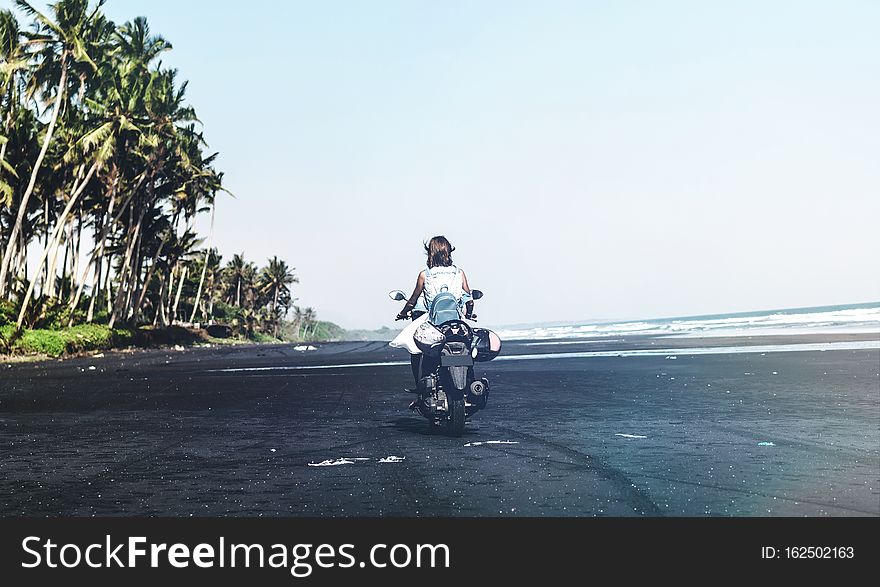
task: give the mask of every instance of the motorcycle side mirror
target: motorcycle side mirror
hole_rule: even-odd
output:
[[[400,290],[396,290],[389,293],[389,296],[392,300],[397,301],[404,301],[406,298],[405,294],[401,291]]]
[[[483,293],[482,291],[478,290],[472,290],[471,295],[471,296],[474,300],[478,300],[482,298],[484,294]]]

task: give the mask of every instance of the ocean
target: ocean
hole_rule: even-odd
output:
[[[876,332],[880,338],[880,302],[856,304],[695,316],[624,321],[584,322],[565,324],[520,326],[496,329],[501,338],[507,340],[536,340],[564,342],[568,339],[597,338],[649,335],[661,337],[755,336],[760,335],[867,332]]]

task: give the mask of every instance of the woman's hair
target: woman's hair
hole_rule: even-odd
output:
[[[452,253],[455,249],[447,239],[443,236],[436,236],[429,241],[425,246],[427,257],[427,264],[428,268],[441,267],[447,267],[453,265]]]

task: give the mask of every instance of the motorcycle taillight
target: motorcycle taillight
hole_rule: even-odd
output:
[[[461,342],[468,346],[470,345],[473,336],[473,332],[470,326],[464,322],[459,320],[443,323],[439,328],[448,342]]]
[[[444,347],[442,354],[449,355],[464,355],[469,354],[469,349],[467,343],[463,342],[447,342]]]

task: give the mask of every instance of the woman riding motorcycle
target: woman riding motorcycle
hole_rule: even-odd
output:
[[[455,249],[444,236],[435,236],[425,246],[427,257],[427,269],[420,272],[413,292],[403,309],[397,316],[395,320],[403,320],[410,316],[414,321],[432,308],[435,299],[441,292],[450,292],[456,299],[460,307],[464,306],[464,314],[467,319],[474,320],[477,316],[473,313],[474,303],[465,273],[453,264],[452,253]],[[411,354],[411,367],[414,378],[418,383],[421,357],[417,354]]]

